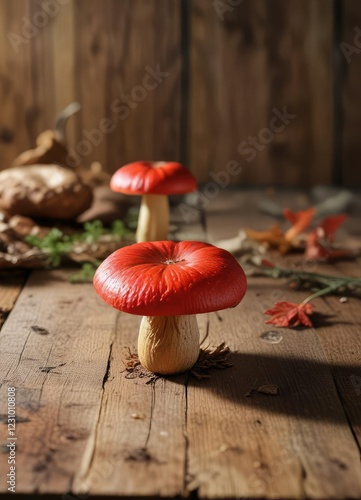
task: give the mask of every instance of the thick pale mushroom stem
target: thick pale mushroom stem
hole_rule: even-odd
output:
[[[137,242],[159,241],[166,240],[168,236],[169,224],[169,204],[167,195],[161,195],[147,194],[142,196],[141,206],[140,208],[136,238]]]
[[[152,372],[165,375],[179,373],[188,370],[194,365],[198,358],[200,349],[199,342],[199,331],[195,315],[185,315],[183,316],[156,316],[150,317],[144,316],[141,322],[138,341],[138,356],[141,363],[145,368]]]

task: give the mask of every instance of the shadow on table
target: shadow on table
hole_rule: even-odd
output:
[[[331,422],[339,424],[345,424],[347,420],[344,408],[353,405],[353,412],[361,395],[361,366],[330,364],[313,360],[273,355],[232,353],[229,361],[235,364],[229,369],[210,371],[211,379],[197,380],[190,375],[188,383],[188,390],[205,391],[212,391],[215,398],[226,399],[237,405],[244,407],[253,407],[260,411],[260,418],[263,411],[296,416],[300,418]]]

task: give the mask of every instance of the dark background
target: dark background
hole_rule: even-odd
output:
[[[100,161],[110,173],[128,161],[139,159],[180,160],[188,165],[201,183],[211,180],[210,172],[224,171],[229,161],[237,162],[244,168],[232,171],[231,182],[242,185],[270,185],[303,186],[321,183],[354,186],[361,185],[361,0],[50,0],[0,0],[0,168],[8,167],[17,154],[33,146],[37,135],[45,129],[53,127],[56,114],[72,101],[79,101],[83,110],[68,123],[67,136],[73,148],[83,153],[83,162]],[[170,73],[152,90],[140,89],[150,66],[154,71],[158,64],[161,72]],[[284,126],[277,120],[278,132],[267,132],[277,109],[280,113],[286,107],[287,112],[297,116]],[[261,138],[250,153],[248,143],[260,134]],[[105,117],[110,131],[97,133]],[[122,94],[131,96],[129,104],[121,102]]]

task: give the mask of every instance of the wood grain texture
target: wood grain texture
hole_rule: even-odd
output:
[[[302,2],[277,0],[271,3],[264,0],[236,3],[232,8],[230,2],[209,2],[205,0],[191,0],[191,107],[189,117],[190,166],[201,182],[210,182],[209,171],[223,171],[230,160],[238,160],[243,167],[242,173],[231,176],[231,181],[243,184],[277,184],[296,185],[330,181],[331,168],[332,120],[332,64],[331,57],[332,35],[332,3],[326,0],[315,2],[309,0]],[[298,115],[272,137],[264,129],[269,127],[274,114],[273,109],[282,111],[286,107],[288,113]],[[265,139],[255,147],[246,145],[259,134]],[[221,6],[216,10],[216,5],[229,7],[226,12]],[[277,128],[281,122],[275,121]]]
[[[273,329],[264,325],[265,317],[263,311],[270,306],[276,297],[281,301],[286,294],[283,287],[265,280],[254,280],[250,282],[248,294],[242,305],[233,310],[210,315],[208,342],[215,345],[224,340],[239,353],[233,355],[234,368],[217,373],[207,382],[189,382],[187,390],[188,409],[187,418],[189,489],[196,489],[200,498],[254,498],[259,496],[269,498],[355,498],[360,494],[361,482],[358,447],[353,437],[337,392],[327,359],[322,350],[315,331],[301,331],[283,330],[283,340],[275,346],[262,342],[260,335]],[[257,393],[257,389],[269,383],[279,387],[279,394],[273,396]],[[287,293],[287,300],[297,300],[297,294]]]
[[[185,375],[157,381],[157,386],[146,384],[147,379],[126,377],[125,366],[128,350],[134,351],[141,317],[118,313],[104,304],[96,295],[91,284],[71,285],[68,280],[70,271],[35,271],[23,292],[15,310],[1,333],[0,348],[3,355],[0,362],[0,414],[5,415],[7,387],[13,384],[16,388],[18,422],[17,465],[22,477],[17,483],[17,491],[23,493],[55,493],[64,494],[69,491],[76,495],[88,494],[97,495],[172,497],[183,494],[185,485],[186,440],[185,435],[186,411]],[[0,491],[6,492],[6,485],[2,480],[6,473],[7,463],[0,461]],[[188,230],[199,232],[195,239],[205,239],[199,221],[194,221]],[[172,216],[171,221],[180,229],[183,222]]]
[[[106,0],[100,3],[95,0],[72,0],[59,4],[55,1],[56,11],[47,15],[47,1],[20,0],[16,3],[6,0],[0,4],[2,40],[0,70],[0,101],[3,111],[0,120],[0,168],[7,166],[19,153],[33,145],[38,134],[45,129],[53,128],[56,114],[75,99],[83,106],[81,112],[68,123],[67,136],[70,144],[79,157],[78,161],[88,166],[94,161],[100,161],[111,173],[126,162],[141,158],[162,160],[179,159],[181,46],[180,1],[154,0]],[[6,37],[9,30],[21,34],[24,16],[31,24],[42,23],[15,53]]]
[[[356,298],[350,298],[343,304],[338,297],[325,297],[320,312],[324,314],[326,318],[324,327],[318,330],[321,345],[330,362],[334,366],[332,370],[341,400],[355,436],[361,450],[361,406],[359,402],[361,394],[361,356],[359,346],[360,338],[359,334],[361,322],[360,311],[360,301]],[[336,272],[341,275],[361,277],[361,262],[359,258],[357,261],[343,262],[328,266],[323,272]],[[332,321],[336,324],[330,333],[327,323]]]
[[[288,290],[281,284],[262,278],[250,278],[248,292],[242,304],[234,309],[210,315],[207,341],[216,345],[223,339],[238,353],[233,356],[234,366],[231,370],[219,373],[208,382],[189,382],[187,389],[187,434],[189,442],[188,467],[190,479],[188,488],[197,490],[198,497],[217,498],[223,496],[234,498],[253,498],[259,496],[269,498],[356,498],[361,492],[361,471],[359,461],[359,443],[353,435],[359,432],[359,411],[352,380],[358,380],[360,365],[358,331],[359,312],[350,322],[350,315],[346,313],[333,322],[327,322],[316,330],[298,330],[282,329],[282,342],[272,345],[262,341],[261,334],[274,329],[264,324],[266,318],[263,313],[276,301],[285,300],[300,302],[301,293]],[[207,231],[211,242],[234,236],[240,228],[251,225],[247,215],[253,213],[253,226],[267,226],[266,218],[254,211],[255,193],[228,193],[221,195],[210,203],[206,211]],[[279,395],[273,396],[257,393],[257,388],[269,384],[279,386]],[[222,214],[216,209],[224,206],[223,221],[227,218],[227,225],[221,223]],[[287,197],[279,196],[279,202],[289,204]],[[324,312],[324,306],[320,306],[320,312]],[[243,210],[248,205],[248,214]]]
[[[359,160],[361,152],[361,147],[359,138],[360,134],[361,120],[358,110],[359,90],[359,84],[361,77],[361,38],[360,34],[361,26],[361,9],[358,0],[344,0],[343,5],[343,29],[342,46],[340,55],[343,59],[345,68],[345,75],[343,101],[344,116],[343,145],[343,174],[345,184],[351,186],[361,185],[361,169],[359,164]]]
[[[31,42],[23,35],[24,27],[23,19],[29,19],[31,0],[20,0],[16,2],[9,0],[3,0],[0,5],[0,101],[1,105],[0,124],[0,170],[8,166],[19,152],[28,148],[34,138],[34,122],[38,111],[33,103],[32,88],[31,51]]]
[[[17,447],[18,493],[67,494],[124,497],[185,497],[190,494],[201,498],[231,498],[344,499],[361,497],[361,472],[359,459],[360,413],[358,399],[360,368],[358,325],[360,317],[356,303],[317,301],[317,309],[326,314],[337,313],[338,322],[328,321],[314,329],[280,331],[284,338],[277,344],[264,343],[260,335],[274,329],[265,325],[264,310],[279,300],[300,300],[300,292],[288,291],[283,284],[263,278],[250,278],[247,298],[236,308],[197,317],[204,345],[217,345],[224,340],[231,347],[234,366],[223,371],[212,371],[211,378],[199,381],[184,375],[157,380],[152,386],[145,378],[133,378],[124,371],[128,351],[135,348],[140,318],[115,311],[97,298],[90,284],[70,285],[68,271],[42,271],[33,273],[0,334],[0,414],[6,414],[6,387],[17,386]],[[198,238],[212,241],[231,236],[242,226],[248,225],[246,209],[255,228],[268,222],[254,210],[259,194],[226,192],[211,201],[206,210],[206,235],[199,218],[187,225],[175,210],[171,219],[178,235],[192,234]],[[308,201],[307,196],[294,194],[278,197],[281,204],[304,206]],[[275,384],[280,391],[274,396],[257,392],[260,386]],[[6,492],[3,478],[8,465],[0,459],[0,491]],[[1,441],[6,426],[1,426]]]
[[[17,466],[20,473],[17,482],[17,491],[25,493],[41,492],[65,493],[70,489],[74,473],[79,467],[88,441],[93,439],[99,414],[102,395],[102,385],[110,354],[111,336],[116,319],[116,312],[108,309],[106,314],[99,313],[107,307],[98,300],[90,285],[71,286],[68,279],[70,273],[60,272],[38,271],[34,272],[18,301],[13,312],[1,332],[0,342],[2,355],[0,362],[1,381],[0,396],[1,413],[6,414],[7,387],[16,386],[17,438]],[[6,492],[5,479],[8,467],[6,461],[0,460],[1,491]],[[88,313],[97,310],[96,318]],[[5,425],[2,430],[2,440],[6,439],[3,433]]]
[[[47,15],[47,0],[3,0],[0,4],[0,108],[0,169],[7,167],[19,153],[31,147],[42,130],[53,127],[56,114],[74,99],[82,104],[82,112],[70,121],[67,128],[69,144],[79,153],[86,165],[99,160],[110,173],[124,163],[137,159],[179,159],[182,151],[187,150],[191,168],[201,182],[213,181],[209,173],[223,171],[230,160],[238,161],[243,169],[230,177],[230,182],[237,184],[265,184],[304,185],[331,182],[333,143],[332,51],[334,18],[332,3],[328,0],[298,2],[294,0],[255,1],[189,0],[189,19],[182,15],[181,0],[104,0],[101,4],[95,0],[69,0]],[[343,42],[354,48],[348,64],[340,49],[339,56],[344,59],[345,75],[343,98],[343,178],[346,185],[361,184],[361,171],[358,167],[359,148],[358,85],[360,74],[360,43],[354,28],[361,25],[361,11],[357,0],[343,0]],[[266,130],[274,117],[273,109],[281,109],[298,116],[272,138]],[[169,74],[154,88],[142,90],[148,67],[156,69]],[[261,133],[264,143],[258,141],[259,152],[246,144]],[[9,38],[10,33],[24,40],[19,44],[14,38],[15,51]],[[183,130],[182,116],[188,116],[187,130]],[[190,88],[180,88],[189,79]]]
[[[61,6],[51,27],[50,36],[52,36],[52,42],[53,53],[51,54],[54,62],[53,66],[54,74],[54,108],[53,112],[58,113],[69,104],[79,99],[79,95],[76,95],[76,83],[79,74],[79,70],[76,66],[75,62],[76,36],[77,31],[75,21],[75,1],[69,0],[68,4]],[[66,126],[66,135],[70,145],[74,148],[76,139],[76,129],[79,124],[79,120],[77,116],[70,119]],[[53,116],[47,126],[52,125],[55,117]]]
[[[5,273],[0,276],[0,330],[6,318],[9,314],[13,308],[20,293],[25,283],[27,275],[23,272],[17,272],[13,273]]]
[[[180,158],[180,116],[181,94],[180,82],[181,72],[181,36],[180,1],[154,0],[147,2],[140,0],[128,0],[122,1],[110,0],[108,12],[108,22],[110,37],[108,77],[108,88],[106,106],[111,118],[116,124],[115,132],[109,135],[108,148],[108,170],[113,171],[123,164],[140,158],[169,160]],[[160,76],[155,78],[151,76],[158,66]],[[125,101],[131,96],[129,106]]]
[[[96,495],[142,496],[158,496],[173,497],[183,492],[186,442],[184,437],[185,421],[185,397],[184,374],[169,380],[162,379],[154,385],[146,385],[147,379],[127,378],[125,371],[125,359],[129,349],[135,353],[137,335],[141,318],[119,313],[116,330],[114,332],[108,375],[104,388],[101,407],[95,440],[91,442],[91,447],[84,456],[81,469],[76,475],[73,488],[75,493],[89,492]],[[107,475],[99,481],[99,472],[107,465]]]

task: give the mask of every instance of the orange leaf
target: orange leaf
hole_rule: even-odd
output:
[[[286,231],[285,235],[285,239],[290,242],[294,240],[296,236],[309,227],[314,217],[316,209],[312,208],[294,213],[287,208],[283,212],[285,217],[292,223],[292,227]]]

